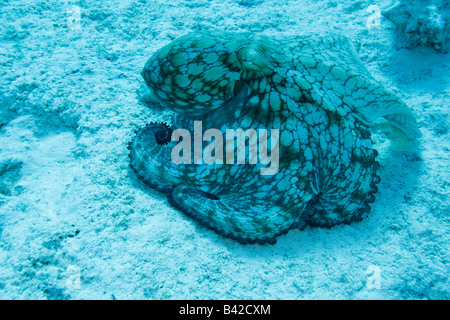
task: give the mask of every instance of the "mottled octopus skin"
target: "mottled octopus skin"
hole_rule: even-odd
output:
[[[303,229],[307,226],[329,227],[360,220],[364,214],[369,212],[380,178],[377,173],[376,151],[372,149],[371,124],[382,116],[412,139],[419,135],[414,116],[401,101],[375,81],[360,61],[350,41],[341,35],[322,38],[301,38],[288,41],[270,39],[264,35],[241,34],[222,32],[189,33],[156,52],[147,62],[142,72],[144,80],[162,106],[176,113],[171,126],[153,123],[138,131],[130,144],[130,166],[139,179],[151,187],[166,194],[171,205],[221,235],[245,243],[275,243],[278,236],[293,228]],[[182,127],[193,134],[193,121],[203,121],[203,131],[210,128],[220,129],[224,136],[226,129],[248,128],[279,129],[279,172],[273,175],[260,175],[261,164],[254,165],[246,164],[174,164],[171,159],[171,150],[178,142],[170,141],[171,131]]]

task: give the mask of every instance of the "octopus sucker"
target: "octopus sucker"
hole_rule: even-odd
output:
[[[233,239],[243,244],[274,244],[278,237],[293,229],[303,230],[307,226],[329,228],[339,224],[347,224],[361,220],[370,210],[381,179],[378,173],[377,151],[372,148],[371,131],[375,121],[381,117],[401,130],[404,139],[417,139],[420,135],[414,115],[408,107],[372,77],[359,58],[350,40],[342,36],[277,40],[263,35],[213,31],[188,34],[163,47],[150,57],[141,73],[147,85],[163,108],[173,112],[173,124],[152,123],[137,131],[129,146],[130,166],[140,181],[166,195],[170,205],[207,228],[224,237]],[[235,134],[240,128],[245,140],[244,157],[238,158],[239,149],[227,153],[226,145],[218,143],[227,140],[230,128]],[[185,150],[197,150],[212,157],[214,148],[214,160],[190,159]],[[205,130],[214,130],[203,136],[196,134],[192,141],[186,140],[195,131],[199,122]],[[184,162],[174,161],[174,150],[182,151]],[[266,148],[264,153],[250,156],[251,150],[260,150]],[[274,158],[277,162],[275,171],[269,170]],[[178,128],[188,133],[181,140]],[[241,161],[228,163],[233,156]],[[239,139],[237,135],[230,141],[238,143]]]

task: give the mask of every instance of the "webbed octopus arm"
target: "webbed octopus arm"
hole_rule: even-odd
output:
[[[269,193],[259,196],[252,193],[248,194],[236,192],[221,192],[219,196],[185,185],[178,185],[167,195],[170,204],[201,224],[225,237],[233,239],[243,244],[248,244],[256,243],[263,244],[267,243],[272,244],[276,243],[276,238],[294,228],[303,228],[306,222],[300,218],[304,215],[303,208],[308,205],[305,201],[302,207],[297,205],[288,207],[280,201],[271,201]]]
[[[170,204],[198,222],[221,235],[238,241],[243,244],[250,243],[276,243],[276,238],[294,228],[304,228],[307,221],[304,210],[312,196],[305,192],[301,194],[296,193],[289,197],[285,195],[290,185],[286,173],[286,168],[280,168],[280,174],[261,178],[259,173],[261,169],[260,165],[254,166],[217,164],[206,166],[175,164],[169,159],[174,143],[169,140],[172,130],[167,125],[151,123],[137,132],[136,136],[130,144],[130,165],[140,180],[149,186],[167,195]]]
[[[387,120],[394,126],[401,130],[407,138],[414,139],[421,136],[416,119],[410,108],[397,97],[392,92],[376,81],[363,64],[350,40],[346,36],[335,36],[300,40],[300,44],[293,45],[292,50],[297,68],[292,73],[293,78],[316,103],[329,110],[337,112],[344,116],[349,113],[359,114],[362,120],[367,122],[370,127],[381,117]]]

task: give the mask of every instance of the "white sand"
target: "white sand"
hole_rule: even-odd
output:
[[[366,25],[369,4],[388,5],[390,1],[353,1],[187,0],[59,1],[5,0],[0,3],[0,73],[0,158],[0,168],[9,168],[0,181],[0,194],[0,299],[449,299],[449,213],[450,141],[448,132],[450,57],[425,48],[411,50],[396,48],[394,25],[382,17],[380,28],[369,30]],[[376,78],[395,90],[416,114],[423,135],[417,150],[395,151],[383,133],[374,135],[380,155],[382,181],[371,214],[360,223],[325,230],[308,228],[304,231],[293,231],[279,238],[275,246],[242,245],[216,235],[169,206],[165,197],[140,184],[128,167],[127,145],[136,130],[158,117],[140,101],[144,85],[139,73],[151,54],[174,39],[191,31],[213,29],[260,32],[277,37],[338,33],[351,37],[367,66]],[[81,8],[80,29],[66,28],[71,4]]]

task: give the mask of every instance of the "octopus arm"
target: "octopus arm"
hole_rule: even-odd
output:
[[[265,244],[265,243],[274,244],[278,236],[287,233],[290,229],[294,228],[305,227],[299,225],[300,221],[299,217],[302,211],[298,207],[294,207],[290,210],[276,203],[271,202],[266,199],[258,199],[254,196],[250,194],[246,195],[229,193],[222,193],[218,196],[186,185],[181,184],[176,186],[168,196],[170,204],[198,222],[202,225],[212,230],[225,237],[236,240],[242,244],[254,243]]]
[[[302,41],[297,53],[299,58],[297,77],[302,77],[307,80],[302,90],[308,92],[311,98],[319,105],[328,110],[337,112],[343,116],[351,112],[359,116],[361,120],[371,126],[379,119],[383,118],[402,131],[407,137],[414,139],[421,136],[416,119],[410,108],[397,97],[392,92],[376,81],[363,64],[350,40],[343,36],[330,36],[325,38],[309,39]]]

